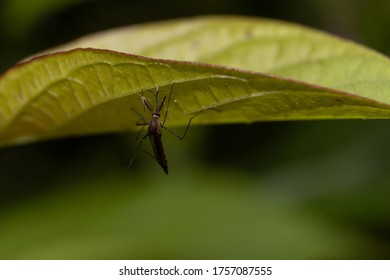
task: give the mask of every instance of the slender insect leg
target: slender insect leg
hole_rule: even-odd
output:
[[[158,86],[156,86],[155,99],[155,104],[157,113],[159,111],[158,107],[159,108],[158,102],[158,98],[159,90]],[[164,101],[163,99],[163,101],[162,104]]]
[[[163,107],[164,103],[166,99],[166,96],[165,96],[159,106],[156,108],[157,112],[160,112],[162,107]]]
[[[141,98],[141,102],[147,107],[150,112],[153,112],[152,107],[150,105],[149,101],[147,101],[147,98],[143,95],[143,91],[142,89]],[[159,108],[158,102],[158,98],[159,90],[157,85],[156,90],[156,92],[154,92],[150,90],[144,90],[153,94],[155,98],[156,108],[157,113],[158,111],[158,106]]]
[[[145,114],[145,107],[148,108],[149,111],[152,112],[154,111],[152,110],[151,106],[147,100],[147,98],[143,95],[143,91],[142,89],[141,96],[141,101],[144,106],[144,116]],[[152,91],[146,90],[147,91],[151,92]],[[152,94],[154,94],[153,91]],[[158,92],[158,89],[157,90]]]
[[[197,112],[196,114],[191,117],[187,125],[183,135],[181,136],[176,134],[176,133],[164,126],[162,127],[166,130],[173,135],[181,140],[183,140],[184,139],[186,135],[190,125],[193,119],[199,115],[201,113],[207,110],[214,110],[218,112],[221,112],[217,109],[213,108],[209,108]]]
[[[126,160],[122,159],[121,165],[124,166],[131,166],[136,157],[136,155],[137,155],[140,148],[143,142],[142,140],[141,140],[134,154],[130,160]]]
[[[133,108],[132,107],[132,111],[136,113],[138,115],[139,115],[140,118],[136,123],[137,126],[142,125],[147,125],[147,123],[144,117],[145,113],[143,115],[138,112],[138,111]],[[144,123],[139,123],[141,121]]]
[[[141,138],[140,142],[138,146],[131,159],[127,161],[122,160],[121,164],[124,166],[131,166],[135,159],[143,143],[143,142],[149,134],[148,133],[144,133],[146,134],[142,136],[142,138],[140,137],[137,139]],[[140,132],[144,129],[142,128]],[[139,132],[138,134],[140,134]]]
[[[165,114],[163,122],[163,128],[164,126],[167,118],[168,112],[168,111],[170,104],[171,96],[175,83],[173,83],[169,94],[167,103],[166,108]],[[160,111],[163,104],[163,101],[159,109]]]
[[[142,151],[152,158],[157,161],[156,157],[152,154],[149,152],[145,150]]]
[[[142,89],[141,96],[141,101],[144,106],[143,107],[143,114],[139,113],[136,109],[132,108],[132,111],[137,114],[140,118],[136,123],[136,125],[139,125],[139,123],[142,119],[143,123],[146,123],[145,116],[146,111],[145,107],[148,106],[144,103],[147,103],[144,96],[143,95],[143,91]]]
[[[190,125],[193,119],[197,116],[205,110],[197,112],[194,116],[191,117],[187,125],[183,135],[181,136],[176,134],[176,133],[164,126],[162,127],[165,129],[170,133],[181,140],[183,140],[184,139],[186,135]]]
[[[144,129],[147,124],[137,124],[137,126],[142,126],[141,130],[139,131],[136,137],[136,141],[137,140],[141,138],[144,138],[145,136],[145,134]]]
[[[138,111],[133,108],[132,109],[134,112],[140,116],[140,119],[137,121],[136,126],[142,126],[142,127],[138,133],[136,137],[137,140],[141,138],[142,138],[146,137],[144,133],[143,133],[145,126],[147,126],[148,125],[144,117],[145,113],[145,106],[144,108],[144,113],[143,115],[138,112]],[[138,123],[141,121],[143,121],[143,123]]]

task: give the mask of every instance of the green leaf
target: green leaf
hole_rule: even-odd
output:
[[[120,28],[90,35],[53,50],[66,50],[83,47],[90,47],[114,50],[126,53],[133,53],[149,57],[209,63],[259,72],[270,73],[356,94],[381,101],[390,104],[390,62],[388,58],[374,51],[346,40],[305,27],[290,23],[273,20],[234,16],[209,16],[160,22]]]
[[[161,96],[167,96],[175,83],[166,126],[185,125],[194,113],[204,111],[193,121],[198,124],[235,123],[262,121],[355,118],[390,118],[390,64],[388,59],[376,53],[355,45],[323,34],[285,23],[232,17],[217,17],[173,21],[162,24],[151,24],[135,28],[111,31],[71,44],[68,48],[80,46],[104,47],[156,57],[217,63],[242,68],[236,69],[221,66],[179,61],[147,58],[106,50],[82,49],[53,53],[25,62],[11,69],[0,78],[0,145],[66,136],[129,130],[137,129],[135,124],[139,118],[132,108],[142,113],[143,109],[139,97],[142,92],[154,102],[153,94],[149,93],[159,87]],[[247,69],[281,74],[317,84],[313,85],[294,80],[249,71]],[[205,110],[211,107],[219,111]]]

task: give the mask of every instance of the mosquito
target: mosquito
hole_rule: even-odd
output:
[[[159,100],[159,90],[157,86],[156,91],[157,92],[153,93],[155,97],[155,108],[153,109],[151,104],[150,104],[141,92],[141,101],[144,107],[144,112],[145,113],[141,114],[135,110],[134,111],[140,116],[140,120],[135,124],[142,127],[136,138],[138,141],[140,138],[140,142],[132,158],[127,162],[122,162],[123,165],[130,166],[134,161],[137,154],[145,139],[149,137],[153,151],[154,155],[155,156],[151,155],[158,163],[162,168],[167,175],[168,173],[168,165],[162,141],[162,133],[163,129],[164,129],[182,141],[184,139],[187,133],[189,127],[192,121],[201,111],[197,112],[196,114],[191,117],[184,132],[182,136],[178,135],[174,132],[166,127],[165,124],[167,118],[172,92],[175,84],[172,84],[169,95],[164,97],[160,103]],[[161,111],[167,98],[167,101],[165,113],[163,121],[161,121]],[[148,123],[145,119],[146,108],[151,113],[151,117]],[[148,126],[147,131],[144,131],[145,126]]]

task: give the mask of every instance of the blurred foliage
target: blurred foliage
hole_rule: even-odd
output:
[[[388,121],[315,121],[309,122],[282,122],[241,125],[198,127],[192,126],[186,139],[179,141],[168,135],[164,136],[171,174],[167,177],[152,159],[140,152],[134,166],[128,169],[119,165],[121,156],[131,154],[136,146],[135,134],[122,134],[59,140],[0,150],[1,187],[0,192],[0,259],[87,258],[94,259],[142,258],[231,259],[266,258],[281,259],[292,258],[351,258],[374,259],[390,257],[390,187],[389,157],[390,125]],[[24,57],[87,33],[111,27],[168,18],[217,13],[244,14],[289,20],[326,30],[360,42],[388,55],[390,51],[389,20],[389,0],[362,1],[357,0],[241,1],[131,1],[102,1],[69,2],[36,16],[29,16],[36,21],[22,35],[9,36],[15,26],[7,26],[2,15],[1,37],[1,71],[6,69]]]
[[[1,17],[4,35],[13,39],[20,40],[29,35],[40,22],[43,19],[50,16],[50,15],[62,10],[68,6],[76,2],[81,2],[81,0],[59,0],[55,1],[47,0],[37,0],[33,1],[25,0],[4,0],[2,9],[1,10]],[[14,28],[8,28],[12,26]]]

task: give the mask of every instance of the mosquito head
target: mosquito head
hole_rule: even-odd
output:
[[[153,112],[152,114],[152,118],[159,119],[160,118],[160,114],[157,112]]]

